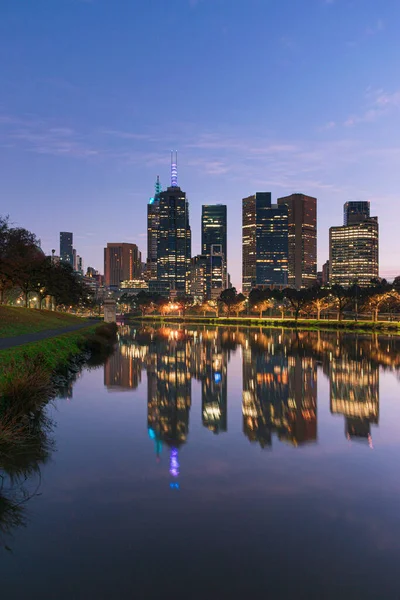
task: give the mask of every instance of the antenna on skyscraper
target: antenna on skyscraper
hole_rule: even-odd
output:
[[[177,187],[178,185],[178,181],[177,160],[177,151],[171,151],[171,187]]]

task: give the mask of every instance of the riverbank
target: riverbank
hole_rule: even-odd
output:
[[[8,337],[39,332],[49,330],[60,330],[64,328],[78,324],[86,323],[90,326],[90,320],[84,319],[67,313],[7,306],[0,306],[0,338]]]
[[[400,322],[380,321],[375,322],[362,320],[354,321],[344,320],[340,321],[324,319],[320,320],[312,319],[300,319],[296,320],[292,318],[268,318],[238,317],[203,317],[195,315],[186,315],[185,317],[153,315],[130,317],[128,321],[137,322],[137,321],[146,322],[168,323],[201,325],[224,326],[261,327],[314,329],[315,330],[339,330],[355,332],[381,332],[400,333]]]
[[[28,443],[30,436],[32,418],[55,394],[61,378],[61,382],[67,382],[70,374],[76,373],[77,368],[92,356],[103,359],[112,351],[116,340],[117,326],[113,324],[102,324],[85,328],[75,332],[67,333],[41,341],[28,344],[0,352],[0,452],[3,445]]]

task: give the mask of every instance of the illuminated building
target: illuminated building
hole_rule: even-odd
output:
[[[61,262],[69,264],[73,268],[73,233],[69,232],[60,232],[60,258]]]
[[[191,236],[191,231],[189,223],[189,208],[185,192],[178,186],[176,157],[173,153],[171,165],[171,185],[166,191],[159,193],[159,226],[157,238],[157,284],[160,289],[170,290],[178,294],[189,294],[190,282]]]
[[[215,290],[218,289],[218,296],[227,286],[227,205],[202,205],[202,254],[206,256],[208,260],[207,277],[207,298],[211,299],[216,296]],[[223,272],[219,273],[220,269]]]
[[[157,246],[159,223],[159,209],[160,205],[159,201],[159,197],[162,190],[158,175],[155,186],[155,194],[150,199],[147,206],[147,255],[146,278],[148,280],[153,280],[157,279]]]
[[[286,205],[271,204],[271,192],[261,192],[242,200],[242,245],[243,249],[242,282],[243,292],[248,293],[255,287],[282,287],[287,285],[288,279],[288,210]]]
[[[227,287],[227,282],[226,278],[227,274],[226,268],[225,257],[221,245],[213,244],[211,247],[211,254],[208,260],[207,293],[207,298],[214,300],[218,299],[220,295]]]
[[[108,243],[104,251],[104,262],[105,284],[108,287],[120,287],[121,282],[127,280],[132,280],[140,277],[141,273],[141,254],[136,244],[126,243]]]
[[[124,291],[129,292],[135,295],[141,291],[148,291],[149,287],[149,283],[143,278],[136,279],[123,281],[120,283],[120,289]]]
[[[344,204],[344,225],[346,226],[354,223],[358,223],[370,218],[370,201],[349,201]]]
[[[292,194],[292,195],[278,199],[278,205],[282,206],[286,205],[288,209],[288,285],[297,289],[313,286],[316,282],[317,268],[317,199],[303,194]]]
[[[191,258],[190,269],[190,294],[195,302],[202,302],[206,299],[207,293],[207,257],[204,255],[198,255]]]
[[[349,224],[330,228],[329,281],[331,285],[336,284],[344,286],[349,286],[356,283],[360,286],[370,286],[371,280],[379,277],[379,229],[377,217],[369,217],[369,203],[362,202],[360,210],[356,210],[357,202],[352,202],[345,205],[345,221]]]

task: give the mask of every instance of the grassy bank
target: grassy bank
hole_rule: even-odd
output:
[[[207,325],[224,326],[265,327],[294,328],[328,330],[341,330],[367,332],[383,332],[400,333],[400,322],[379,321],[377,322],[367,321],[349,321],[345,320],[341,321],[334,320],[298,319],[298,320],[287,318],[283,319],[275,318],[268,318],[228,317],[205,317],[190,315],[186,315],[185,317],[148,315],[144,317],[136,317],[131,319],[135,321],[138,320],[148,322]]]
[[[88,357],[90,353],[105,356],[109,353],[115,343],[117,327],[113,324],[103,324],[86,328],[77,332],[64,334],[38,342],[35,342],[0,352],[0,452],[10,444],[20,444],[29,443],[31,435],[31,424],[35,414],[42,409],[55,392],[54,376],[61,371],[66,371],[69,365],[74,358],[84,355]]]
[[[43,310],[30,309],[6,306],[0,306],[0,337],[11,337],[29,333],[33,333],[53,329],[61,329],[76,324],[82,323],[82,318],[69,314]]]

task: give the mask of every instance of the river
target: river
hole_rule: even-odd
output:
[[[214,599],[256,597],[272,599],[400,599],[400,513],[400,337],[347,333],[229,328],[137,325],[120,329],[118,348],[103,366],[86,367],[47,409],[38,424],[38,439],[28,454],[3,457],[0,466],[0,565],[1,597],[5,599],[80,600],[173,598]]]

